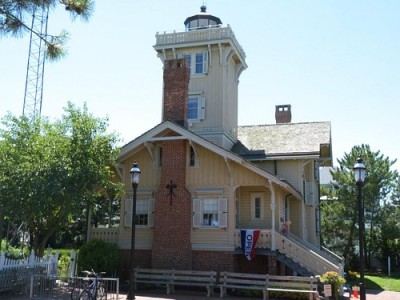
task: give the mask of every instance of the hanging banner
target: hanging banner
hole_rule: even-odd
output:
[[[241,230],[241,242],[243,251],[245,256],[249,261],[254,258],[255,254],[255,246],[257,242],[259,236],[260,230],[252,229],[244,229],[246,230]]]

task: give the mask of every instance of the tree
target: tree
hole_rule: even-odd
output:
[[[338,159],[339,167],[335,168],[331,173],[335,184],[335,196],[338,200],[332,202],[332,205],[326,204],[320,206],[325,217],[322,219],[325,233],[334,231],[336,239],[344,241],[339,250],[347,261],[354,256],[354,240],[358,240],[358,223],[357,192],[352,169],[357,157],[362,157],[367,170],[366,181],[363,188],[363,197],[366,214],[365,219],[367,225],[367,241],[365,257],[370,258],[373,253],[379,254],[378,241],[382,224],[382,209],[390,200],[390,195],[394,190],[399,174],[391,169],[396,161],[386,157],[378,151],[372,151],[369,145],[363,145],[359,146],[354,146],[349,154],[346,153],[342,159]]]
[[[93,0],[0,0],[0,36],[21,36],[27,32],[31,32],[46,43],[47,57],[51,59],[56,59],[61,57],[65,52],[63,47],[67,37],[67,33],[64,31],[57,35],[50,35],[44,36],[39,32],[33,30],[30,25],[33,12],[38,9],[50,9],[55,7],[58,5],[63,5],[67,11],[69,11],[73,19],[79,16],[82,20],[88,20],[93,10],[94,4]]]
[[[30,120],[25,117],[16,118],[10,114],[3,119],[3,128],[0,132],[0,206],[8,217],[14,221],[24,222],[29,233],[31,245],[37,254],[42,254],[49,239],[56,230],[73,222],[75,217],[81,217],[84,212],[95,204],[101,194],[111,193],[115,195],[122,191],[122,185],[116,181],[113,169],[118,151],[116,144],[118,140],[116,134],[107,132],[107,119],[96,118],[89,114],[86,106],[81,110],[69,103],[62,118],[52,123],[45,118]]]

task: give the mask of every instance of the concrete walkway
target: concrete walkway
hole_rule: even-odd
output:
[[[164,288],[163,290],[141,291],[137,291],[135,299],[138,300],[213,300],[220,299],[218,293],[216,293],[211,297],[206,297],[206,292],[183,290],[178,290],[175,294],[171,295],[166,295]],[[367,290],[367,300],[400,300],[400,292],[383,291]],[[25,296],[13,295],[9,295],[0,293],[0,299],[5,300],[29,300],[29,297]],[[261,297],[251,297],[228,296],[222,299],[227,300],[258,300],[263,298]],[[120,294],[118,300],[126,300],[126,294]],[[359,300],[359,298],[351,297],[351,300]]]
[[[191,292],[186,290],[182,291],[178,291],[172,295],[167,295],[160,290],[155,292],[153,291],[140,291],[136,293],[135,300],[213,300],[220,299],[218,293],[216,293],[211,297],[206,297],[206,292]],[[366,300],[400,300],[400,292],[384,291],[371,290],[367,290]],[[229,300],[258,300],[263,298],[261,297],[251,297],[228,296],[222,299]],[[120,295],[119,300],[126,300],[126,295]],[[351,300],[360,300],[357,298],[351,297]]]

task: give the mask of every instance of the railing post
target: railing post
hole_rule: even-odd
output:
[[[2,252],[0,254],[0,270],[4,269],[5,261],[5,254],[6,253]]]
[[[28,259],[28,266],[32,267],[34,266],[35,258],[35,254],[33,250],[32,250],[30,255]]]

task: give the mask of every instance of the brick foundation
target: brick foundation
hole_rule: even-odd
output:
[[[128,249],[120,249],[120,261],[118,271],[119,278],[123,279],[124,280],[129,278],[130,261],[131,255],[131,251]],[[150,268],[151,268],[151,250],[136,250],[135,253],[135,267]]]

